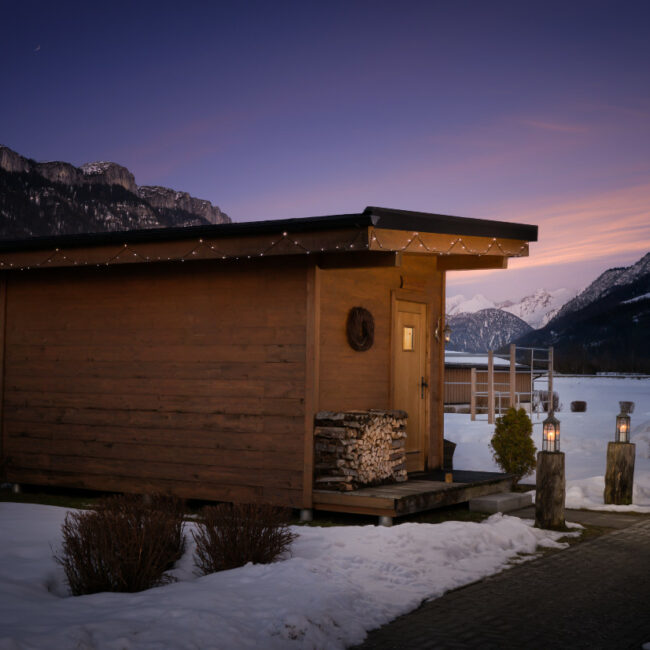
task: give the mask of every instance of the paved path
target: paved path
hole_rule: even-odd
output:
[[[603,528],[620,529],[629,527],[638,523],[645,519],[650,518],[650,515],[643,514],[616,512],[583,510],[565,509],[565,520],[568,522],[574,522],[589,526],[595,526]],[[535,519],[535,510],[534,505],[526,508],[506,513],[509,515],[529,519]]]
[[[650,642],[650,517],[632,520],[632,525],[515,567],[426,603],[417,610],[371,633],[358,650],[397,649],[417,650],[434,649],[492,648],[525,650],[530,649],[586,648],[595,649],[641,648],[642,643]]]

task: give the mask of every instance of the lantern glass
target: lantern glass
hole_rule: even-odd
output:
[[[443,330],[444,337],[444,341],[446,342],[450,342],[451,336],[451,331],[452,331],[448,324],[445,324],[445,326]]]
[[[547,419],[545,419],[543,423],[543,451],[554,452],[560,452],[560,422],[554,416],[552,412]]]
[[[622,413],[616,416],[616,421],[615,442],[619,442],[630,443],[630,428],[631,420],[630,416]]]

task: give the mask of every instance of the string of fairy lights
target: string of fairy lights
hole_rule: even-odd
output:
[[[211,242],[201,238],[187,251],[179,255],[145,255],[126,242],[115,252],[102,261],[82,259],[73,257],[70,252],[59,248],[47,253],[41,261],[28,264],[16,264],[7,260],[0,260],[0,269],[26,270],[51,266],[61,266],[63,261],[65,266],[107,266],[124,261],[125,255],[142,263],[157,262],[164,262],[213,259],[230,260],[250,259],[268,256],[284,243],[288,243],[301,253],[307,255],[323,252],[377,249],[396,253],[409,251],[433,253],[439,255],[452,255],[458,246],[466,254],[481,256],[488,255],[496,248],[501,255],[516,257],[524,255],[527,250],[527,244],[521,245],[518,249],[509,251],[494,236],[485,249],[473,249],[460,236],[456,236],[445,249],[428,245],[419,232],[413,232],[403,246],[384,245],[373,228],[369,242],[358,243],[367,231],[359,230],[350,241],[327,246],[311,248],[300,241],[297,236],[285,231],[273,238],[268,246],[256,252],[233,254],[219,248]]]
[[[428,246],[418,232],[413,232],[405,245],[399,251],[405,251],[415,242],[417,248],[423,248],[429,253],[444,255],[452,254],[455,247],[460,246],[466,254],[481,256],[489,254],[495,247],[502,255],[515,257],[522,256],[527,250],[527,244],[523,244],[516,251],[507,251],[501,244],[496,237],[492,237],[489,245],[483,250],[469,248],[461,236],[457,236],[451,243],[447,249],[442,249]],[[391,248],[383,246],[375,231],[371,233],[371,242],[375,242],[380,249],[385,250],[395,250]]]

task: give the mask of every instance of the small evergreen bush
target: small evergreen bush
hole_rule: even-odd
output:
[[[198,531],[191,531],[196,543],[195,562],[202,575],[246,565],[249,562],[263,564],[273,562],[289,548],[296,535],[290,532],[288,525],[290,510],[267,505],[245,504],[221,504],[216,506],[209,506],[203,509],[202,518],[198,524]]]
[[[55,560],[62,565],[72,594],[79,595],[108,591],[115,592],[136,592],[173,581],[171,577],[165,574],[184,553],[185,539],[183,532],[183,505],[180,500],[156,495],[147,503],[140,495],[119,495],[102,499],[89,511],[67,513],[62,527],[63,543],[60,555],[55,555]]]
[[[496,419],[495,431],[490,443],[491,448],[495,462],[506,472],[515,476],[515,484],[534,470],[536,465],[536,449],[532,437],[532,422],[523,408],[517,410],[511,406],[504,415]]]

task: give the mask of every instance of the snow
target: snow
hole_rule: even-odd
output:
[[[80,166],[80,168],[85,175],[91,175],[102,174],[108,169],[112,166],[117,166],[116,163],[105,161],[95,161],[97,162],[86,163]]]
[[[566,302],[574,297],[576,292],[573,290],[563,288],[558,290],[549,291],[545,289],[539,289],[533,294],[525,297],[515,304],[508,305],[502,304],[497,304],[497,307],[509,312],[525,321],[532,327],[536,329],[543,327],[559,310]]]
[[[650,378],[605,376],[585,377],[556,377],[554,379],[554,390],[559,394],[561,409],[556,415],[561,423],[561,448],[565,455],[567,485],[566,506],[570,508],[584,508],[598,510],[616,510],[632,512],[650,512]],[[631,440],[636,446],[633,506],[605,506],[603,502],[604,480],[607,444],[614,439],[615,416],[620,412],[618,401],[635,401],[635,410],[631,417]],[[467,414],[445,414],[445,437],[458,444],[454,455],[454,466],[463,469],[501,471],[493,460],[488,445],[495,428],[484,419],[472,422]],[[541,448],[541,423],[545,415],[533,416],[535,445]],[[587,401],[587,411],[583,413],[571,413],[570,403],[577,400]],[[526,483],[534,483],[534,474],[524,479]]]
[[[450,315],[456,315],[462,313],[474,313],[481,310],[496,307],[495,303],[481,294],[477,294],[472,298],[466,301],[461,295],[462,301],[459,301],[457,297],[449,298],[446,302],[447,313]]]
[[[629,304],[648,299],[650,299],[650,292],[624,301],[623,300],[622,304]]]
[[[517,300],[510,300],[502,302],[495,302],[479,294],[467,300],[464,295],[460,294],[446,298],[446,310],[448,315],[453,316],[463,313],[475,313],[484,309],[498,309],[511,313],[524,321],[535,329],[543,327],[559,309],[576,295],[576,290],[562,288],[550,291],[542,288],[537,290],[532,294]]]
[[[455,366],[462,365],[472,367],[488,366],[488,354],[474,354],[452,351],[445,351],[445,364],[453,365]],[[510,368],[510,364],[509,359],[504,359],[493,355],[493,364],[495,368],[500,367]]]
[[[52,548],[57,549],[66,509],[36,505],[1,503],[0,508],[0,627],[0,649],[62,648],[152,649],[169,648],[342,648],[362,641],[367,631],[417,607],[423,601],[496,572],[535,553],[540,547],[563,548],[559,533],[535,529],[531,522],[497,514],[479,524],[451,521],[436,525],[407,523],[388,528],[375,526],[319,527],[294,527],[298,535],[289,558],[270,565],[251,565],[203,577],[194,576],[192,563],[193,543],[189,534],[187,551],[173,573],[179,582],[134,594],[103,593],[77,597],[67,596],[63,572],[52,558]]]

